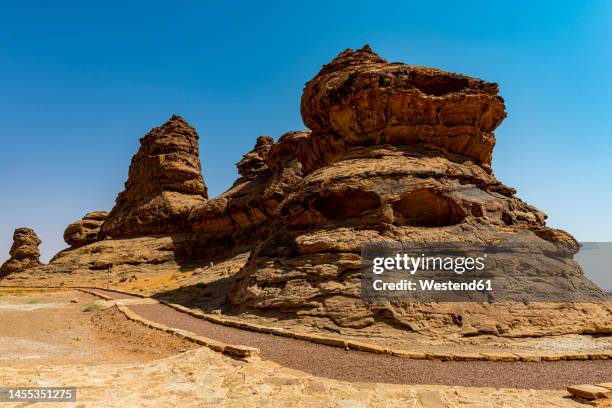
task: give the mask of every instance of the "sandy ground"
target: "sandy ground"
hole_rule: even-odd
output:
[[[183,350],[194,348],[193,344],[164,333],[154,333],[140,325],[128,320],[114,308],[84,312],[84,310],[98,298],[78,291],[61,291],[57,292],[22,292],[12,293],[0,292],[0,367],[15,366],[23,367],[44,364],[86,364],[86,365],[142,361],[165,357]]]
[[[136,272],[121,271],[108,275],[94,271],[69,274],[57,273],[35,273],[15,276],[3,281],[4,285],[44,285],[55,287],[63,285],[78,286],[86,285],[102,288],[107,287],[144,296],[150,296],[204,311],[223,313],[226,317],[268,326],[283,328],[287,330],[323,335],[341,336],[348,339],[373,343],[389,347],[417,352],[457,353],[510,352],[536,355],[565,353],[594,353],[612,350],[612,336],[572,335],[516,338],[482,335],[470,337],[458,336],[434,337],[394,328],[381,322],[365,329],[343,328],[324,320],[303,316],[294,316],[290,319],[284,316],[243,313],[237,314],[223,306],[226,295],[236,274],[248,259],[248,252],[210,266],[183,267],[169,271],[167,264],[142,267]]]
[[[453,337],[433,338],[416,333],[395,329],[383,323],[376,324],[366,330],[360,329],[342,328],[332,324],[328,325],[322,324],[319,320],[296,316],[292,319],[281,316],[242,313],[234,316],[222,305],[235,273],[242,267],[247,258],[246,253],[233,259],[224,261],[211,266],[183,272],[159,273],[135,276],[128,280],[127,275],[118,275],[108,284],[111,288],[144,296],[151,296],[206,312],[217,311],[237,319],[259,324],[322,335],[341,335],[346,338],[374,343],[394,348],[410,350],[415,352],[464,353],[493,352],[516,352],[536,355],[562,353],[594,353],[612,350],[612,336],[571,335],[517,338],[507,338],[489,335],[483,335],[471,337]]]
[[[166,333],[149,329],[126,319],[113,308],[89,312],[82,312],[96,298],[75,291],[3,293],[0,297],[0,324],[2,328],[0,355],[7,359],[0,361],[0,384],[5,386],[56,387],[77,387],[77,401],[73,403],[38,403],[35,407],[65,407],[78,408],[101,407],[285,407],[383,408],[400,407],[427,408],[462,407],[583,407],[562,390],[532,390],[497,388],[478,388],[436,385],[399,385],[376,383],[366,377],[362,382],[350,382],[318,377],[299,371],[283,367],[274,362],[254,358],[249,361],[236,360],[204,348],[191,349],[192,345]]]
[[[366,382],[348,382],[326,379],[282,367],[270,361],[256,360],[246,362],[229,358],[204,347],[162,359],[137,363],[100,365],[87,367],[70,365],[24,368],[0,367],[0,382],[5,386],[71,386],[77,388],[77,402],[63,404],[53,403],[33,405],[37,407],[104,408],[118,407],[243,408],[283,407],[302,408],[444,408],[459,407],[482,408],[585,407],[569,397],[567,392],[560,390],[530,390],[458,387],[431,385],[397,385]]]

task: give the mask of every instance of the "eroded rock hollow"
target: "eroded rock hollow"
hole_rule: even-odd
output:
[[[364,328],[381,323],[423,333],[485,333],[513,336],[571,332],[609,331],[609,309],[588,306],[589,324],[583,319],[585,310],[570,304],[556,320],[543,305],[455,304],[384,302],[369,304],[360,299],[361,246],[371,242],[425,243],[429,242],[504,243],[525,242],[541,248],[552,243],[568,273],[583,273],[571,258],[580,246],[570,234],[547,227],[545,214],[515,196],[515,190],[502,184],[492,173],[491,162],[495,138],[493,132],[506,115],[503,99],[498,95],[498,86],[478,79],[434,69],[384,61],[367,46],[356,51],[345,50],[306,84],[301,103],[302,118],[312,132],[286,134],[270,148],[267,159],[269,172],[260,194],[275,198],[264,213],[275,220],[269,227],[269,237],[255,249],[229,294],[228,301],[237,308],[275,316],[279,313],[299,319],[327,321],[345,328]]]

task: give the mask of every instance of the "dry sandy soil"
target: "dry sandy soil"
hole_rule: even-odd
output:
[[[157,333],[129,320],[114,308],[96,310],[90,306],[97,298],[77,291],[38,292],[24,291],[10,292],[2,291],[0,295],[0,367],[15,366],[22,367],[43,364],[84,364],[88,365],[151,360],[166,357],[179,351],[194,348],[194,344],[165,333]]]
[[[14,290],[0,292],[0,324],[3,329],[0,345],[0,383],[4,386],[77,386],[77,402],[61,405],[80,408],[91,407],[330,407],[341,408],[388,407],[525,407],[543,406],[582,407],[562,390],[532,390],[464,387],[433,385],[398,385],[367,382],[350,382],[318,377],[254,357],[249,361],[236,360],[204,348],[198,348],[166,333],[149,329],[128,320],[114,308],[87,312],[82,311],[96,298],[76,291],[39,292]],[[57,403],[34,405],[56,407]]]
[[[612,349],[612,336],[570,335],[515,338],[484,335],[471,337],[457,336],[431,337],[419,333],[396,329],[382,323],[377,323],[367,329],[342,328],[332,324],[326,324],[320,319],[314,319],[307,316],[297,315],[290,319],[282,315],[241,313],[237,315],[223,306],[225,297],[237,273],[248,258],[248,252],[228,260],[204,267],[182,267],[178,270],[170,271],[153,267],[140,270],[136,273],[114,272],[109,281],[108,275],[96,270],[91,273],[84,271],[72,274],[35,273],[31,276],[27,274],[2,283],[6,285],[30,285],[35,282],[39,285],[55,287],[64,286],[80,287],[86,282],[88,286],[105,287],[135,294],[157,298],[207,312],[219,312],[230,318],[244,320],[263,325],[283,328],[287,330],[323,335],[340,335],[348,339],[371,342],[384,346],[418,352],[429,352],[448,353],[513,352],[536,355],[566,353],[596,353]]]

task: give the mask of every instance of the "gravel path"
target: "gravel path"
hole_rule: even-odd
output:
[[[261,357],[278,363],[284,366],[310,373],[314,375],[348,381],[356,381],[407,384],[436,384],[464,386],[546,389],[560,389],[572,384],[608,382],[612,380],[612,360],[583,361],[533,362],[492,362],[482,361],[466,362],[415,360],[355,351],[346,351],[339,348],[268,334],[253,332],[215,324],[186,314],[161,304],[154,305],[134,305],[129,308],[145,318],[173,327],[191,331],[197,334],[226,343],[244,345],[259,348]],[[129,297],[114,292],[100,291],[110,296],[121,298]]]

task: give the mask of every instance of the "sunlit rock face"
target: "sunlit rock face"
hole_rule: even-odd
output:
[[[70,224],[66,229],[63,236],[66,243],[72,248],[77,248],[103,239],[105,237],[101,232],[101,228],[108,216],[108,212],[104,211],[95,211],[86,214],[82,219]]]
[[[132,159],[124,192],[119,193],[114,207],[102,227],[102,233],[112,237],[124,237],[154,234],[163,234],[184,232],[191,229],[187,221],[191,210],[195,205],[207,199],[207,189],[202,176],[199,155],[199,138],[196,131],[181,117],[174,115],[168,122],[152,130],[140,140],[141,147]]]
[[[504,102],[498,94],[498,85],[467,76],[429,68],[397,63],[389,63],[366,46],[356,51],[348,50],[341,53],[306,84],[302,98],[301,111],[304,122],[316,135],[330,133],[338,135],[349,145],[393,144],[398,145],[420,145],[451,153],[460,154],[484,165],[490,165],[495,139],[492,133],[505,117]]]
[[[366,303],[361,297],[361,246],[370,243],[464,243],[472,245],[493,244],[511,249],[515,243],[528,244],[533,253],[508,254],[508,260],[522,262],[525,267],[535,271],[544,253],[555,258],[556,272],[572,279],[582,277],[582,271],[572,258],[579,246],[571,234],[547,227],[545,214],[517,197],[515,190],[496,179],[492,170],[493,131],[505,117],[504,105],[496,84],[434,69],[387,62],[367,47],[344,51],[306,84],[301,103],[303,121],[311,130],[287,132],[277,140],[262,135],[236,165],[240,176],[223,194],[208,200],[198,157],[198,135],[182,118],[176,116],[141,139],[141,147],[132,160],[125,188],[106,220],[92,220],[89,215],[68,227],[65,239],[73,248],[59,253],[48,265],[33,269],[38,277],[57,272],[66,283],[100,279],[100,271],[109,269],[132,276],[202,269],[245,253],[237,269],[214,283],[219,283],[218,303],[229,311],[262,318],[283,319],[336,333],[355,329],[361,335],[390,337],[392,333],[412,332],[439,338],[481,335],[517,337],[581,333],[612,333],[612,307],[609,302],[572,303],[402,302]],[[5,278],[16,283],[33,280],[25,271]],[[529,292],[533,288],[518,281],[516,291]],[[35,264],[37,257],[23,259]]]
[[[506,115],[497,85],[474,78],[430,68],[387,62],[366,46],[358,51],[345,50],[306,84],[301,101],[302,118],[312,132],[288,133],[268,149],[268,171],[260,193],[276,186],[275,204],[268,209],[268,238],[255,249],[229,294],[228,301],[238,309],[258,313],[282,313],[295,318],[350,328],[365,328],[380,324],[431,334],[487,333],[511,336],[570,333],[588,331],[611,332],[610,306],[600,305],[585,309],[568,305],[564,313],[535,305],[518,305],[512,310],[497,304],[485,306],[449,304],[365,303],[360,297],[362,245],[373,242],[406,243],[448,242],[481,244],[488,243],[511,246],[516,242],[527,243],[535,249],[534,263],[545,248],[558,256],[564,269],[561,273],[581,275],[580,267],[571,259],[579,245],[569,233],[547,227],[545,214],[515,196],[515,190],[499,182],[492,173],[491,160],[495,140],[493,132]]]

